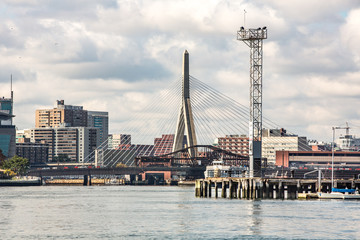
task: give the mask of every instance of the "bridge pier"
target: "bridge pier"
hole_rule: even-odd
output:
[[[83,185],[86,186],[91,186],[92,185],[91,182],[91,175],[84,175],[84,180]]]

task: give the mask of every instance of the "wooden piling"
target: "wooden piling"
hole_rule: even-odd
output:
[[[244,190],[243,188],[244,198],[246,198],[247,199],[249,195],[248,194],[248,188],[249,184],[248,183],[248,179],[247,179],[245,180],[244,181]]]
[[[226,198],[226,182],[224,181],[222,181],[222,187],[221,196],[222,198]]]
[[[278,187],[278,194],[277,198],[279,199],[283,199],[283,183],[280,181],[279,180]]]
[[[88,185],[88,175],[84,175],[84,176],[83,180],[84,178],[83,185],[86,186]]]
[[[259,198],[262,199],[264,198],[264,183],[260,178],[259,185]]]
[[[205,197],[206,199],[207,195],[207,181],[203,181],[203,190],[204,192],[203,197]]]
[[[256,180],[254,179],[252,179],[252,192],[251,199],[256,199],[257,197],[257,187]]]
[[[265,198],[270,198],[270,188],[269,181],[267,180],[265,180]]]
[[[195,181],[195,197],[198,197],[199,195],[198,190],[199,192],[199,186],[198,185],[199,181],[197,178]]]
[[[218,198],[218,183],[216,182],[214,183],[215,187],[215,198]]]
[[[211,190],[212,186],[212,182],[210,179],[208,182],[208,197],[211,198],[212,194],[211,192],[212,188]]]
[[[233,183],[231,179],[229,179],[229,198],[232,199],[233,197]]]
[[[242,198],[241,197],[241,184],[240,180],[237,181],[236,190],[236,194],[238,199]]]
[[[201,180],[200,183],[200,197],[203,197],[203,180]]]

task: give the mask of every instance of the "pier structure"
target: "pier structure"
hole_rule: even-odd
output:
[[[322,180],[319,186],[319,181],[316,179],[281,179],[277,178],[273,179],[257,178],[209,178],[205,179],[198,179],[195,183],[195,196],[207,198],[208,197],[236,199],[297,199],[301,194],[307,198],[315,196],[317,191],[326,192],[331,192],[331,180]],[[360,179],[349,179],[347,180],[338,180],[334,181],[334,186],[343,188],[360,189]]]

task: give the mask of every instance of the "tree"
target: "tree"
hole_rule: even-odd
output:
[[[71,159],[68,155],[64,154],[59,154],[59,155],[54,157],[53,160],[53,161],[58,163],[61,162],[71,162]]]
[[[1,149],[0,150],[0,167],[2,165],[6,158],[5,154],[4,156]]]
[[[16,155],[15,156],[11,158],[4,161],[2,165],[2,168],[6,170],[7,169],[8,169],[16,173],[21,175],[25,174],[29,167],[29,163],[28,159],[20,157]]]
[[[116,166],[116,168],[123,168],[127,167],[127,165],[123,163],[118,163]]]

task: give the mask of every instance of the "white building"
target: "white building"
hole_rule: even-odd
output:
[[[343,135],[345,136],[340,136],[339,138],[335,140],[336,146],[338,148],[342,151],[359,151],[360,149],[360,138],[355,138],[355,136],[353,135]]]
[[[130,148],[131,144],[131,135],[129,134],[111,134],[110,136],[109,134],[108,147],[110,149],[122,149],[124,150]]]
[[[268,164],[275,164],[276,158],[276,151],[311,151],[311,147],[308,145],[306,137],[301,137],[294,135],[287,135],[286,130],[282,129],[263,129],[262,146],[262,159],[266,158]]]

